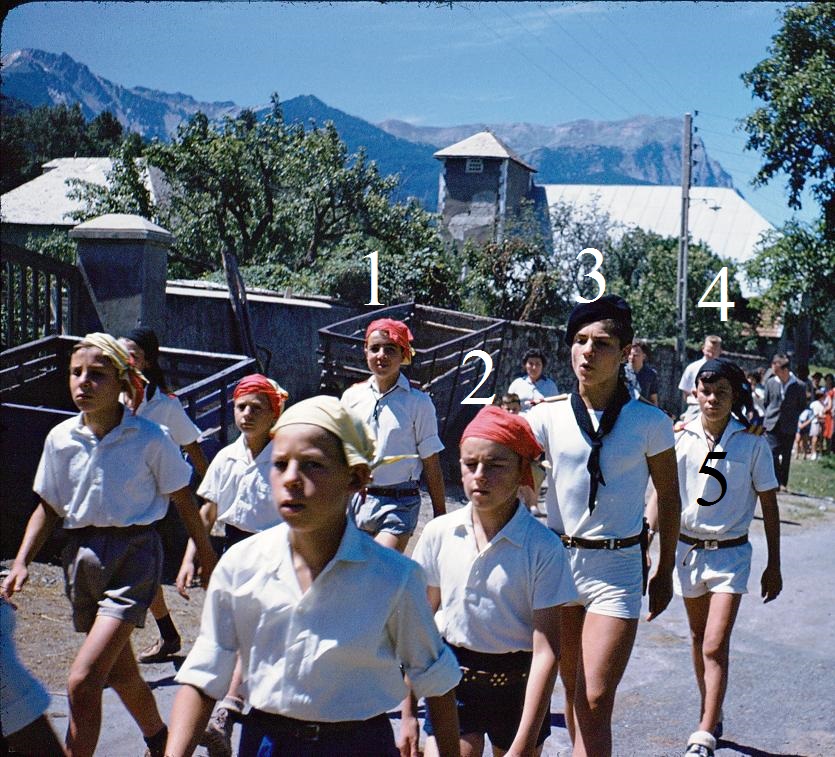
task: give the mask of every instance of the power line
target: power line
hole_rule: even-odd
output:
[[[529,62],[533,66],[545,74],[545,76],[570,94],[579,102],[600,116],[603,120],[607,120],[607,116],[595,106],[576,93],[564,83],[555,78],[550,71],[531,58],[521,49],[506,40],[480,17],[474,14],[475,18],[486,28],[504,45],[511,48],[519,55]],[[561,56],[557,56],[564,64],[569,69],[574,70],[572,66],[563,60]],[[473,9],[464,3],[463,7],[471,13],[473,13]]]

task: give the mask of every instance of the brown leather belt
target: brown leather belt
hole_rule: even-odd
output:
[[[419,495],[419,489],[417,485],[411,488],[377,487],[373,486],[367,488],[367,493],[377,497],[402,498],[413,497]]]
[[[624,538],[596,539],[588,539],[580,537],[574,537],[563,534],[559,534],[560,538],[563,544],[567,547],[576,547],[584,549],[597,549],[616,550],[637,545],[641,542],[642,535],[640,534]]]
[[[313,742],[336,734],[354,731],[367,725],[369,721],[314,722],[300,720],[252,708],[243,719],[251,719],[259,724],[264,729],[272,732],[292,737],[300,741],[308,741]]]
[[[747,534],[731,539],[723,540],[697,539],[681,533],[678,538],[680,542],[690,545],[694,548],[709,550],[713,550],[738,546],[745,544],[749,541]]]
[[[469,683],[498,688],[522,682],[528,679],[528,670],[490,671],[475,670],[464,666],[460,666],[462,674],[461,683]]]

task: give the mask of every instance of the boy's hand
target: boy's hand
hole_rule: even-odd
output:
[[[761,594],[765,604],[775,599],[782,592],[782,578],[779,566],[767,566],[762,575],[761,580]]]
[[[27,566],[21,563],[14,562],[12,565],[6,578],[3,582],[0,588],[0,592],[4,598],[11,604],[11,600],[13,593],[21,591],[29,576],[29,572]]]
[[[413,716],[403,716],[401,720],[400,735],[397,743],[401,757],[418,757],[420,753],[419,750],[419,726],[417,718]]]
[[[211,574],[217,562],[217,555],[210,546],[205,549],[199,550],[198,555],[201,567],[199,575],[201,585],[204,589],[207,588]]]
[[[673,595],[672,576],[671,572],[661,571],[660,568],[650,580],[648,588],[649,606],[649,612],[646,617],[646,621],[651,621],[665,610],[669,604]]]
[[[176,587],[179,594],[186,599],[190,599],[186,590],[194,585],[194,580],[197,570],[194,562],[185,558],[176,577]]]

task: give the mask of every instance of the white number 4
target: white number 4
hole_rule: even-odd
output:
[[[698,302],[697,307],[702,308],[715,307],[720,309],[720,320],[724,322],[728,320],[728,308],[736,307],[734,301],[728,301],[728,267],[723,266],[707,288]],[[707,301],[706,298],[713,288],[717,283],[718,280],[720,287],[720,301]]]

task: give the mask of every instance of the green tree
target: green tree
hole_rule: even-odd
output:
[[[791,221],[781,229],[771,232],[764,240],[755,256],[746,266],[748,275],[754,281],[766,286],[760,298],[765,306],[773,312],[785,314],[785,327],[795,329],[795,348],[799,368],[808,365],[809,353],[809,342],[832,343],[832,333],[826,328],[827,318],[832,309],[832,282],[835,277],[835,246],[825,240],[822,221],[816,227]]]
[[[835,240],[835,130],[832,123],[835,110],[835,3],[809,3],[789,6],[782,13],[782,28],[772,39],[768,57],[742,76],[743,81],[764,104],[744,119],[743,126],[748,135],[747,148],[761,151],[765,162],[753,180],[756,185],[763,185],[783,171],[788,175],[789,205],[796,208],[801,208],[800,195],[808,180],[812,186],[812,192],[823,209],[825,221],[825,235],[830,241]]]
[[[398,178],[382,176],[363,151],[351,156],[331,122],[321,127],[285,123],[277,97],[263,121],[248,110],[216,127],[200,112],[180,128],[171,143],[153,143],[143,151],[148,168],[162,171],[170,189],[164,203],[146,205],[142,213],[175,233],[176,276],[220,270],[222,249],[234,254],[247,284],[332,295],[359,302],[369,301],[369,262],[363,258],[374,250],[379,252],[380,302],[389,303],[414,298],[430,304],[455,304],[458,268],[437,234],[433,217],[414,203],[394,203],[391,198]],[[83,187],[84,217],[134,208],[145,202],[129,154],[121,155],[107,189]]]

